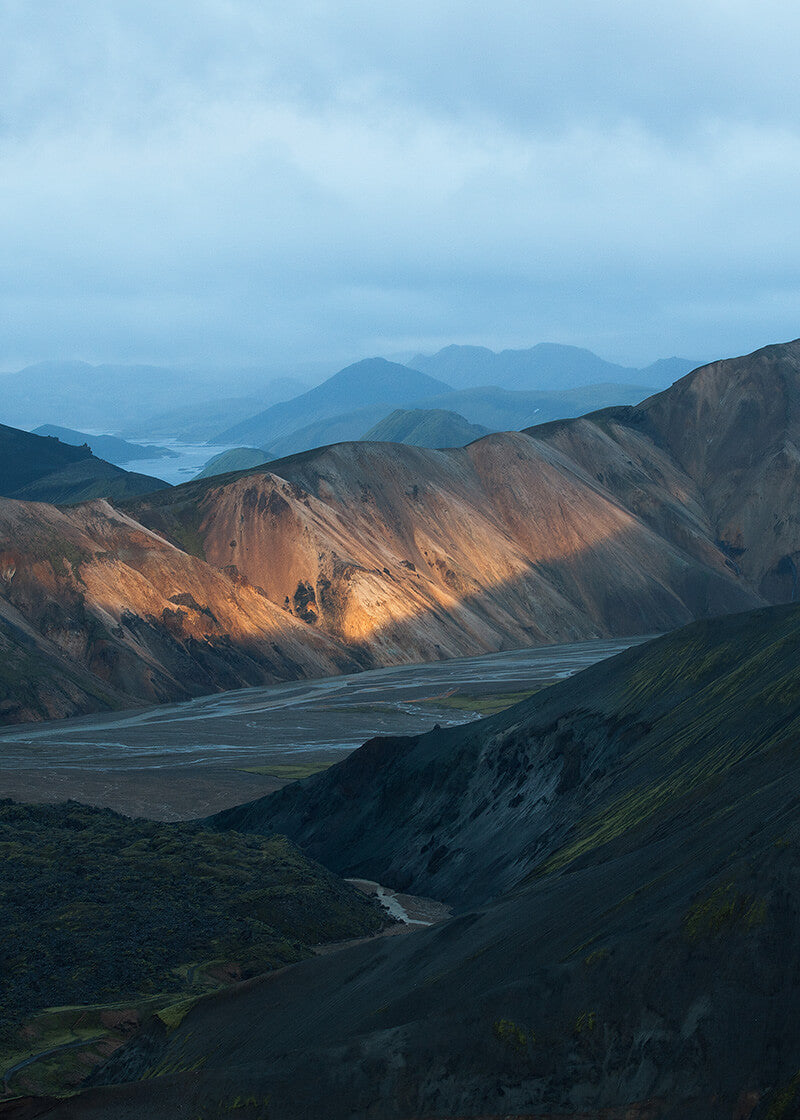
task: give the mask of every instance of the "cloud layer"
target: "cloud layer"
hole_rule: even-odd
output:
[[[676,352],[702,359],[800,335],[799,267],[800,101],[793,47],[800,34],[800,10],[785,3],[679,2],[660,8],[617,0],[501,2],[491,6],[432,0],[394,6],[305,0],[292,6],[243,0],[56,2],[11,0],[0,15],[0,369],[45,357],[290,366],[318,358],[336,364],[367,354],[434,348],[452,341],[514,346],[549,340],[578,343],[633,364]]]

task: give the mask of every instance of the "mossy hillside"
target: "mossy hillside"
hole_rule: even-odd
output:
[[[773,608],[736,617],[697,623],[617,659],[617,672],[606,690],[584,689],[585,703],[605,720],[614,765],[608,780],[586,787],[577,800],[582,808],[568,840],[540,866],[547,872],[555,871],[600,846],[630,833],[629,843],[635,843],[634,831],[662,814],[673,814],[683,802],[688,804],[741,770],[776,752],[792,764],[800,738],[800,675],[797,670],[797,654],[800,649],[800,607]],[[601,679],[612,666],[602,666],[582,676],[590,679],[592,673]],[[627,659],[631,671],[623,671]]]
[[[77,805],[31,806],[5,801],[0,802],[0,939],[4,966],[0,974],[0,1004],[7,1029],[36,1009],[65,1004],[89,1004],[163,992],[186,992],[205,962],[214,962],[218,976],[240,977],[302,959],[314,944],[375,933],[385,919],[379,905],[308,860],[284,838],[213,834],[192,823],[166,824],[125,818],[109,811]]]

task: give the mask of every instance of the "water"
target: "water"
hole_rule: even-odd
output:
[[[175,452],[177,457],[173,458],[139,459],[121,464],[124,469],[154,476],[174,485],[192,480],[211,457],[231,448],[231,444],[219,445],[210,445],[203,443],[186,443],[172,439],[163,440],[129,441],[144,446],[153,442]]]

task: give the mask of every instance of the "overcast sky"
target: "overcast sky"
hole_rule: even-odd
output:
[[[500,348],[553,340],[587,346],[606,357],[638,365],[672,353],[705,360],[800,336],[800,6],[787,2],[592,0],[408,0],[390,4],[375,0],[102,0],[3,0],[0,4],[0,370],[52,357],[166,363],[261,364],[281,370],[320,358],[336,366],[359,357],[470,342]]]

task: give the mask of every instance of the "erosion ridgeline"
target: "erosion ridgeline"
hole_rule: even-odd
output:
[[[796,670],[800,607],[784,606],[697,624],[601,663],[488,721],[418,739],[368,744],[337,767],[241,810],[214,818],[215,828],[286,828],[335,866],[364,869],[391,886],[436,887],[462,911],[450,921],[410,937],[366,944],[269,976],[197,1004],[171,1034],[157,1028],[110,1059],[97,1086],[45,1113],[55,1120],[225,1115],[236,1107],[244,1120],[371,1117],[693,1120],[763,1119],[797,1114],[800,1041],[797,1030],[800,839],[797,806],[800,801],[800,691]]]
[[[701,368],[640,406],[613,409],[516,433],[492,434],[464,448],[438,451],[393,444],[350,443],[319,449],[234,475],[188,483],[116,505],[95,503],[71,511],[0,501],[0,615],[3,641],[17,658],[37,655],[54,687],[18,703],[18,672],[2,685],[2,719],[26,720],[123,703],[177,699],[213,690],[354,668],[476,654],[517,646],[667,630],[691,620],[793,599],[800,546],[800,522],[794,509],[800,478],[800,341]],[[72,676],[67,682],[60,660],[67,655]]]

